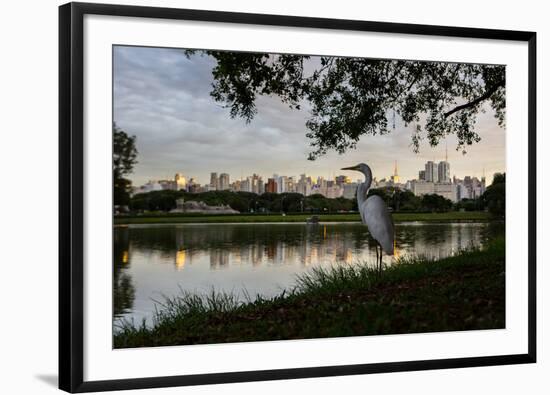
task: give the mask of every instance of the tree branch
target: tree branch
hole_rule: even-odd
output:
[[[501,87],[504,87],[505,80],[502,80],[497,83],[488,89],[484,94],[473,100],[467,103],[460,105],[445,113],[444,116],[446,118],[454,113],[462,110],[468,108],[472,107],[489,98]]]

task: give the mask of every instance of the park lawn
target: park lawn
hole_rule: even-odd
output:
[[[189,294],[166,300],[157,313],[154,327],[148,328],[143,324],[136,326],[127,322],[114,337],[115,348],[275,340],[452,331],[505,328],[505,239],[499,238],[483,249],[471,249],[437,261],[419,258],[399,261],[380,273],[368,266],[338,266],[331,270],[315,270],[306,276],[299,277],[295,288],[276,297],[240,303],[231,295],[214,293],[204,298]]]
[[[262,214],[194,215],[170,214],[159,214],[149,215],[146,214],[138,216],[117,216],[114,220],[115,225],[128,224],[197,223],[263,223],[270,222],[274,223],[279,222],[283,223],[294,222],[306,222],[311,216],[311,214],[290,214],[285,216],[278,214],[262,215]],[[471,212],[420,213],[393,213],[392,216],[395,222],[406,222],[421,221],[444,222],[475,221],[488,221],[492,219],[490,213],[479,211],[473,211]],[[360,217],[358,213],[339,213],[337,214],[330,214],[318,215],[320,222],[360,222]]]

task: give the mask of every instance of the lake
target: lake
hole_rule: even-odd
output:
[[[144,317],[150,323],[155,307],[155,300],[162,300],[163,296],[173,296],[185,291],[204,294],[214,290],[234,293],[244,301],[247,294],[253,298],[257,295],[272,296],[293,285],[297,275],[306,272],[315,266],[327,267],[337,264],[351,265],[367,262],[375,264],[376,260],[375,243],[362,223],[323,223],[315,225],[307,225],[303,223],[278,223],[256,224],[196,224],[115,226],[114,231],[114,271],[113,285],[115,322],[121,319],[132,319],[139,324]],[[496,236],[504,234],[504,224],[491,222],[479,223],[432,223],[410,222],[396,224],[396,257],[419,255],[437,258],[449,256],[464,248],[482,245]],[[394,259],[385,255],[384,262],[391,265]]]

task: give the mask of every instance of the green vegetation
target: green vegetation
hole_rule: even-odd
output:
[[[257,194],[249,192],[213,191],[198,193],[193,193],[181,191],[164,190],[138,194],[132,197],[129,207],[132,212],[141,211],[168,211],[176,208],[176,200],[182,198],[187,201],[201,201],[211,206],[226,205],[242,213],[267,213],[296,212],[331,213],[331,212],[357,210],[356,200],[342,198],[330,199],[318,194],[305,197],[298,193],[284,193],[280,194],[270,193]]]
[[[506,190],[505,177],[505,173],[495,173],[492,184],[489,186],[483,195],[481,200],[482,200],[485,207],[487,207],[488,211],[494,215],[494,216],[503,218],[505,214],[505,200]]]
[[[316,194],[305,197],[298,193],[284,193],[280,194],[266,193],[260,195],[248,192],[214,191],[199,193],[192,193],[183,191],[163,190],[137,194],[130,199],[129,206],[131,213],[161,212],[168,212],[176,208],[176,200],[182,198],[187,201],[201,201],[212,206],[227,205],[241,213],[259,213],[264,214],[291,213],[326,214],[342,212],[357,211],[357,203],[355,198],[347,199],[342,197],[333,199]],[[486,209],[496,217],[501,218],[504,214],[505,200],[505,190],[504,175],[496,173],[492,186],[488,187],[484,195],[476,199],[464,199],[460,202],[454,204],[449,200],[439,195],[431,194],[416,196],[411,192],[392,187],[376,188],[369,190],[368,196],[377,195],[381,197],[392,211],[396,213],[439,213],[455,211],[482,211]]]
[[[291,214],[283,216],[279,214],[236,214],[218,215],[196,214],[170,214],[169,213],[153,213],[136,216],[123,216],[115,217],[114,223],[118,225],[127,224],[159,224],[164,223],[168,224],[183,223],[260,223],[271,222],[275,223],[296,222],[305,223],[310,216],[309,214]],[[428,221],[435,222],[483,221],[488,221],[493,218],[489,213],[483,212],[448,212],[446,213],[392,213],[394,222]],[[335,214],[318,215],[320,222],[360,222],[360,217],[358,213],[339,213]]]
[[[131,181],[125,178],[133,172],[133,168],[137,161],[136,136],[130,136],[124,131],[118,127],[113,123],[112,132],[113,130],[113,197],[115,206],[127,206],[130,202]]]
[[[211,96],[227,108],[231,117],[241,117],[250,123],[258,111],[256,100],[261,96],[277,97],[292,109],[300,110],[306,102],[310,112],[306,122],[307,137],[313,150],[307,159],[314,160],[332,150],[342,154],[355,147],[362,136],[372,136],[390,133],[395,130],[396,116],[406,125],[414,125],[411,137],[413,150],[417,153],[422,139],[435,146],[448,135],[455,134],[458,148],[465,152],[466,147],[482,140],[475,128],[478,113],[483,112],[484,106],[493,108],[497,125],[505,126],[505,67],[498,65],[434,62],[323,56],[316,61],[308,61],[309,57],[300,55],[206,50],[189,50],[186,56],[209,55],[214,59],[215,65],[212,71],[213,82]]]
[[[139,327],[126,322],[114,337],[115,348],[291,339],[429,332],[503,328],[505,323],[505,245],[502,237],[494,241],[483,249],[471,249],[463,251],[454,256],[436,261],[422,258],[403,259],[379,272],[366,265],[352,266],[338,266],[328,270],[313,270],[307,276],[298,277],[295,288],[270,299],[261,298],[241,304],[234,295],[213,293],[205,297],[184,293],[180,296],[164,301],[157,311],[152,328],[147,328],[143,322]]]

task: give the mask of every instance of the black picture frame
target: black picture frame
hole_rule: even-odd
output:
[[[270,380],[438,369],[529,363],[536,362],[536,33],[532,32],[408,24],[241,13],[136,6],[81,3],[69,3],[59,7],[59,388],[69,392],[84,392]],[[335,366],[326,366],[286,369],[140,378],[100,381],[84,381],[83,374],[84,357],[83,346],[83,234],[84,230],[83,159],[84,147],[83,124],[83,19],[86,14],[248,24],[290,27],[301,27],[436,36],[528,42],[528,171],[528,241],[528,352],[524,354],[490,356]]]

